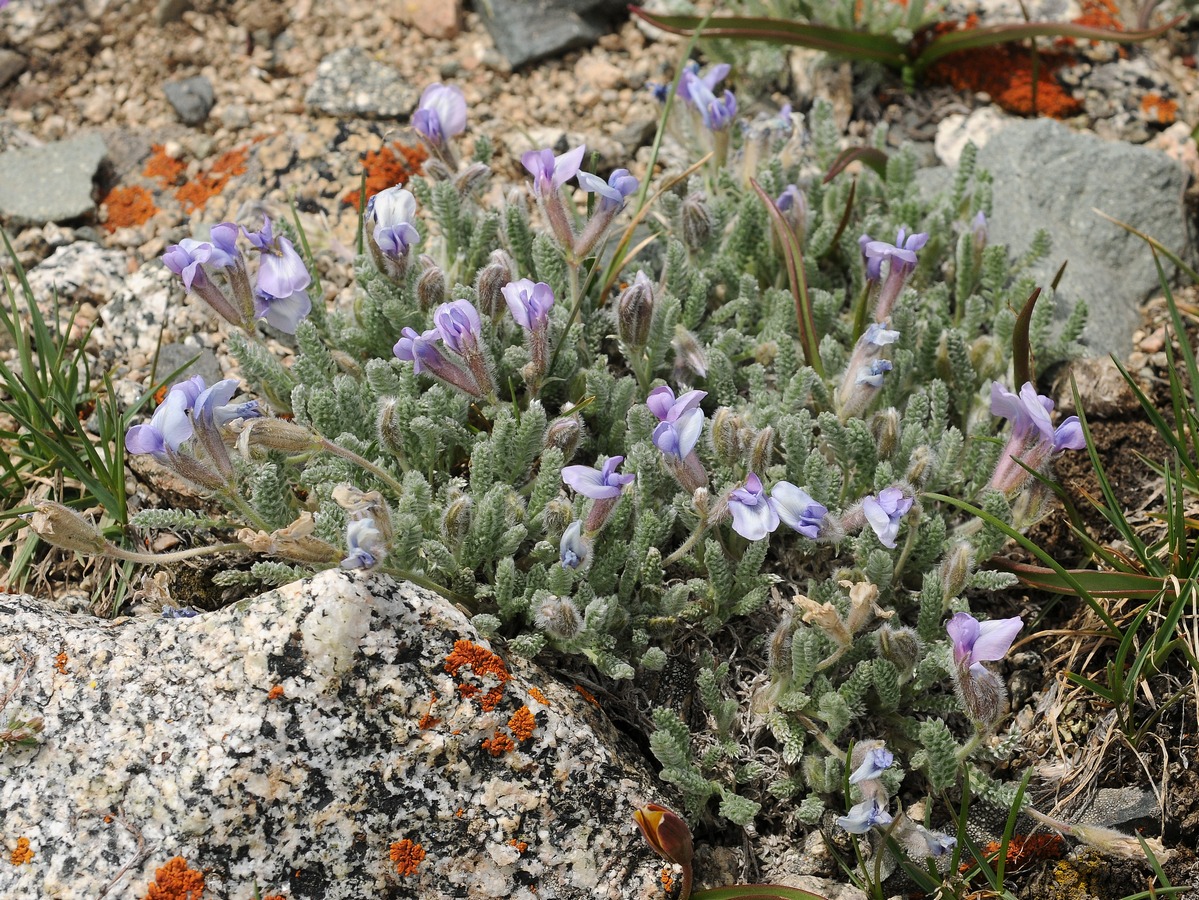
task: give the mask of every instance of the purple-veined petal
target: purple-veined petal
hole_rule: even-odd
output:
[[[971,663],[1001,660],[1007,653],[1016,636],[1023,627],[1023,623],[1019,616],[1006,619],[992,620],[980,623],[978,627],[978,635],[974,642],[970,652]]]

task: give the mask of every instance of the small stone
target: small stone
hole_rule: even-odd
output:
[[[203,76],[197,76],[183,80],[165,83],[163,88],[168,100],[183,123],[192,126],[198,126],[205,122],[215,102],[214,92],[211,82]]]
[[[403,118],[409,116],[415,108],[419,98],[418,91],[402,73],[393,67],[369,58],[364,51],[356,48],[345,48],[325,57],[317,67],[316,77],[305,98],[305,104],[312,111],[333,116],[376,118]]]
[[[991,105],[974,110],[969,116],[958,114],[946,116],[937,127],[934,145],[937,158],[946,166],[956,167],[966,143],[972,143],[980,150],[994,134],[998,132],[1011,117]]]
[[[618,88],[625,83],[625,73],[622,69],[607,61],[590,55],[583,55],[575,65],[575,78],[581,84],[589,85],[600,90],[606,90]]]
[[[192,8],[191,0],[158,0],[154,15],[156,23],[161,26],[174,22],[181,21],[184,13]]]
[[[242,104],[232,104],[221,109],[218,114],[218,118],[223,126],[231,130],[238,130],[249,127],[251,120],[248,108]]]
[[[593,44],[610,29],[612,21],[625,7],[625,3],[614,0],[491,0],[479,6],[479,13],[497,48],[514,68],[561,54],[571,49]]]
[[[463,13],[462,0],[400,0],[398,7],[398,16],[401,21],[413,26],[424,35],[437,39],[451,39],[457,36],[461,30],[463,22]]]
[[[1139,408],[1138,401],[1112,359],[1106,356],[1073,360],[1065,372],[1056,379],[1053,385],[1053,395],[1059,398],[1058,411],[1063,416],[1077,414],[1071,387],[1070,375],[1077,386],[1082,407],[1089,420],[1108,420],[1122,418]]]
[[[5,86],[24,71],[28,61],[21,53],[3,47],[0,51],[0,88]]]
[[[96,205],[93,195],[93,179],[107,152],[104,142],[99,135],[93,133],[31,149],[10,150],[0,155],[0,217],[17,227],[52,222],[64,222],[95,215]]]

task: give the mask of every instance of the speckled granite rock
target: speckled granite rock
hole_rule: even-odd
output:
[[[512,659],[505,665],[487,650],[463,615],[436,596],[385,577],[361,579],[336,571],[191,619],[122,619],[110,622],[56,612],[30,597],[0,595],[0,697],[16,684],[4,714],[44,717],[39,746],[0,752],[0,804],[5,862],[0,868],[0,897],[143,897],[156,869],[177,855],[205,874],[206,898],[247,898],[256,880],[261,895],[313,898],[636,898],[662,895],[655,881],[661,866],[640,840],[632,820],[633,805],[655,799],[650,775],[600,712],[576,693]],[[22,837],[33,858],[20,866],[7,863]],[[392,848],[411,873],[397,873]]]
[[[69,310],[71,306],[86,301],[98,304],[104,303],[124,287],[128,276],[127,256],[123,251],[106,249],[91,241],[77,241],[57,248],[51,256],[40,263],[28,273],[28,279],[36,299],[41,303],[50,303],[56,293],[64,310]]]
[[[419,99],[419,88],[403,77],[399,70],[370,58],[362,49],[347,48],[337,51],[324,58],[316,69],[316,78],[305,97],[305,105],[312,111],[332,116],[376,118],[400,118],[409,116],[415,108]]]

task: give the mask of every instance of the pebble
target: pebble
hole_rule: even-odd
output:
[[[193,126],[201,125],[206,121],[215,101],[214,91],[211,82],[205,76],[196,76],[179,81],[168,82],[163,85],[165,95],[181,121],[185,124]]]

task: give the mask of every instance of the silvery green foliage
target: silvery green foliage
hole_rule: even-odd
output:
[[[806,135],[777,133],[753,172],[735,155],[727,168],[696,174],[662,199],[663,216],[648,216],[658,262],[636,262],[618,279],[630,282],[640,266],[654,285],[652,319],[642,349],[618,342],[617,295],[599,296],[609,256],[572,262],[516,195],[497,210],[482,206],[478,181],[465,188],[453,180],[416,182],[423,253],[444,272],[445,298],[481,302],[479,272],[501,250],[512,265],[511,277],[550,283],[557,299],[549,314],[547,370],[532,380],[526,337],[506,309],[483,310],[481,338],[496,393],[475,398],[415,371],[391,352],[402,328],[431,329],[434,312],[419,303],[417,263],[396,283],[361,258],[355,302],[300,324],[294,362],[286,368],[258,342],[234,334],[229,343],[252,387],[274,411],[326,443],[300,449],[247,440],[235,455],[242,498],[229,517],[259,533],[259,544],[288,562],[257,560],[247,573],[227,573],[221,583],[257,578],[269,584],[337,562],[356,503],[367,504],[387,543],[378,568],[432,587],[471,613],[481,632],[520,657],[552,652],[576,658],[615,680],[661,670],[690,634],[738,631],[761,652],[732,666],[743,685],[760,675],[751,711],[737,701],[728,662],[705,661],[696,686],[711,730],[695,733],[672,710],[657,710],[652,747],[694,818],[718,798],[718,813],[741,825],[784,804],[805,824],[844,806],[845,750],[853,740],[881,739],[907,756],[903,767],[940,790],[959,780],[968,728],[951,691],[945,616],[966,607],[965,589],[994,590],[1009,582],[969,564],[947,584],[946,560],[960,544],[969,559],[987,559],[1005,540],[1001,532],[922,497],[931,490],[972,500],[1006,522],[1013,518],[1005,496],[985,488],[1001,446],[986,402],[991,380],[1007,380],[1012,316],[1032,290],[999,248],[971,244],[970,221],[990,204],[990,183],[967,152],[951,195],[933,206],[918,197],[911,153],[892,156],[885,180],[867,171],[857,176],[850,228],[838,228],[852,195],[848,174],[827,183],[806,173],[836,157],[838,139],[829,107],[817,104]],[[931,233],[915,273],[890,314],[892,367],[875,395],[854,415],[839,415],[834,397],[855,345],[854,313],[867,288],[858,235],[892,238],[900,227]],[[789,480],[826,507],[835,526],[817,543],[783,526],[766,539],[747,542],[719,514],[730,490],[744,485],[751,470],[768,486]],[[804,260],[825,374],[804,363],[782,254],[763,205],[746,183],[752,174],[773,198],[794,182],[806,191],[808,210]],[[704,437],[696,447],[709,487],[691,494],[667,470],[651,437],[658,422],[644,403],[651,387],[706,390]],[[562,537],[592,506],[562,484],[564,466],[598,464],[623,455],[622,473],[634,475],[576,569],[559,562]],[[915,502],[891,548],[864,522],[862,499],[897,485]],[[1068,356],[1082,320],[1056,336],[1042,317],[1034,320],[1034,351],[1040,359]],[[682,236],[683,199],[704,196],[712,227],[689,247]],[[206,528],[211,521],[160,511],[135,518],[142,527]],[[821,609],[855,625],[839,636]],[[854,613],[864,590],[873,605]]]

